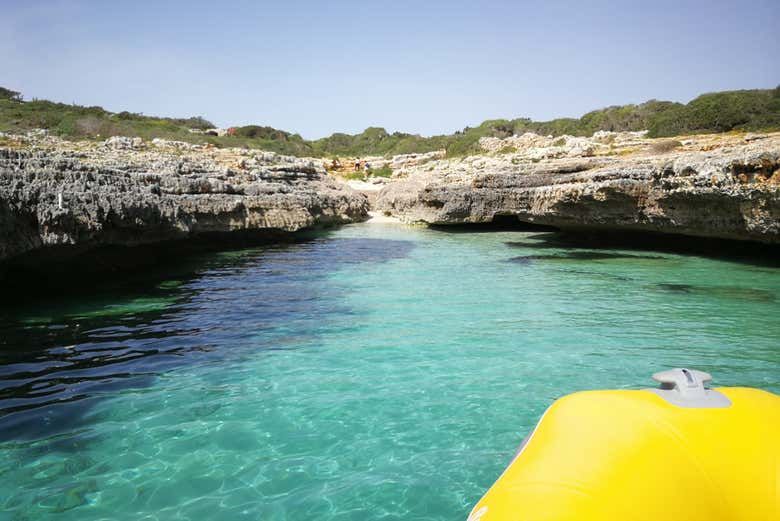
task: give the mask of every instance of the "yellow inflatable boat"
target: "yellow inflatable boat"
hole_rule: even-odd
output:
[[[705,388],[710,375],[696,370],[676,369],[652,375],[661,385],[658,389],[579,392],[559,399],[545,412],[532,434],[525,441],[509,466],[473,509],[467,521],[646,521],[780,521],[780,396],[752,388]]]

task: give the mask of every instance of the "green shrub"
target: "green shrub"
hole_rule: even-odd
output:
[[[360,171],[347,172],[343,174],[343,177],[348,180],[365,180],[365,176],[364,172],[359,170]]]
[[[240,137],[279,140],[288,140],[291,134],[268,126],[249,125],[247,126],[239,127],[235,128],[235,135]]]
[[[196,117],[185,118],[187,119],[165,118],[170,122],[175,125],[180,126],[184,126],[192,129],[205,130],[216,128],[214,124],[208,120],[200,116],[194,116]]]
[[[369,176],[378,177],[390,178],[393,173],[391,166],[385,165],[380,168],[376,169],[369,169],[368,174]]]
[[[780,128],[780,87],[770,90],[750,90],[721,92],[701,95],[686,105],[679,105],[653,118],[648,126],[650,136],[655,137],[671,136],[689,133],[724,132],[732,130],[756,130]]]
[[[0,86],[0,99],[5,99],[20,102],[22,101],[22,93],[8,89]]]
[[[140,120],[144,118],[141,114],[133,113],[127,111],[123,111],[116,114],[116,118],[122,120]]]

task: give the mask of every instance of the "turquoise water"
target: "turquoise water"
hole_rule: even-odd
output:
[[[0,519],[182,519],[464,520],[471,507],[498,475],[545,408],[560,395],[583,389],[651,386],[650,373],[666,367],[689,366],[713,372],[719,385],[752,385],[780,393],[780,269],[669,253],[615,250],[574,250],[561,247],[550,234],[522,232],[460,233],[387,225],[352,225],[305,243],[202,256],[120,285],[97,287],[89,298],[59,298],[6,310],[0,325]]]

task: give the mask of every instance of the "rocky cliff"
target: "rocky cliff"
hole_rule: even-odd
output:
[[[218,234],[241,231],[278,236],[315,226],[351,222],[365,218],[369,206],[365,197],[328,177],[320,162],[243,149],[217,149],[184,143],[123,138],[113,138],[103,143],[72,143],[39,134],[24,136],[0,136],[0,262],[11,260],[32,252],[61,251],[78,252],[104,245],[140,245],[213,233]]]
[[[521,221],[570,229],[646,231],[774,243],[780,243],[780,134],[688,136],[677,141],[645,139],[641,133],[599,133],[592,138],[548,138],[534,135],[516,136],[504,141],[492,139],[483,143],[486,155],[459,159],[434,161],[395,173],[400,178],[384,187],[378,194],[375,204],[377,210],[405,221],[435,224],[488,223],[500,216],[514,216]]]

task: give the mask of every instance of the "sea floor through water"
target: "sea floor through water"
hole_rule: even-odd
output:
[[[470,509],[499,474],[550,402],[563,395],[583,389],[652,387],[652,372],[683,365],[713,372],[717,385],[748,385],[780,393],[780,270],[773,267],[675,253],[612,249],[571,249],[539,232],[464,233],[377,223],[347,226],[300,243],[202,255],[122,283],[98,286],[90,296],[56,297],[0,310],[0,519],[149,520],[450,520],[465,519]]]

